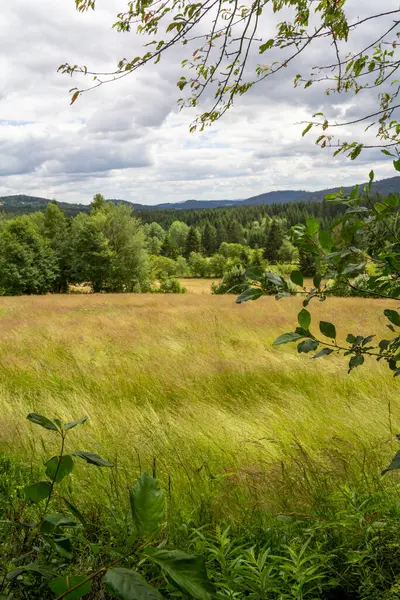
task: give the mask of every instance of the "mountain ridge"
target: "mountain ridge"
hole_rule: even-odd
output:
[[[316,191],[294,190],[278,190],[264,193],[244,199],[224,200],[199,200],[191,199],[174,203],[162,203],[155,205],[145,205],[120,199],[107,199],[108,202],[125,204],[137,210],[143,211],[152,210],[196,210],[236,206],[247,206],[265,204],[284,204],[295,202],[322,201],[326,195],[339,191],[340,187],[334,187]],[[0,210],[6,212],[27,213],[45,209],[48,203],[54,201],[40,197],[19,194],[0,197]],[[372,188],[373,193],[381,195],[387,195],[391,193],[400,193],[400,175],[374,182]],[[71,215],[88,211],[90,205],[62,202],[57,202],[58,206]],[[342,187],[346,193],[352,190],[355,186]]]

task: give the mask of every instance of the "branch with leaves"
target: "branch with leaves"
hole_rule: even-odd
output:
[[[199,108],[201,99],[206,89],[210,89],[213,100],[210,106],[199,114],[191,126],[191,131],[203,128],[221,118],[234,103],[236,98],[293,63],[311,47],[319,43],[317,51],[321,56],[321,44],[326,43],[326,54],[332,54],[333,62],[311,66],[307,74],[297,73],[293,82],[295,87],[301,86],[306,89],[319,82],[327,82],[326,95],[334,93],[359,96],[363,91],[377,89],[377,110],[366,113],[356,120],[345,120],[339,123],[319,112],[308,123],[303,135],[314,127],[323,130],[315,141],[320,147],[335,147],[335,154],[344,152],[352,159],[356,158],[364,148],[381,147],[393,147],[396,151],[400,134],[400,124],[396,117],[398,105],[395,101],[400,91],[396,78],[400,63],[398,56],[400,9],[374,12],[351,23],[346,14],[348,0],[272,0],[255,0],[249,4],[219,0],[196,2],[185,0],[138,0],[127,2],[127,10],[118,14],[112,28],[124,34],[134,31],[151,39],[144,44],[145,52],[136,56],[120,60],[112,72],[95,72],[86,66],[62,64],[58,71],[70,75],[82,74],[92,77],[92,84],[82,88],[71,88],[71,103],[75,102],[82,93],[126,77],[151,62],[158,63],[171,48],[182,45],[185,57],[181,63],[186,72],[176,83],[180,91],[188,91],[187,95],[178,99],[179,107]],[[335,140],[335,130],[356,123],[366,123],[366,131],[374,127],[378,142],[374,144],[359,139],[351,142]],[[375,22],[378,33],[365,45],[343,55],[343,50],[365,24],[369,24]],[[286,18],[271,29],[271,37],[264,39],[265,20],[284,10]],[[96,0],[75,0],[77,10],[81,12],[96,9]],[[254,65],[251,58],[256,51],[260,57],[260,64]]]

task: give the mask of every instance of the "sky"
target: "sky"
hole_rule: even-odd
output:
[[[98,0],[97,10],[82,14],[75,11],[75,0],[14,0],[3,5],[0,15],[0,70],[2,77],[0,96],[0,195],[24,194],[87,204],[98,191],[108,198],[117,198],[150,205],[165,202],[178,202],[188,199],[239,199],[279,189],[315,190],[366,181],[372,167],[378,179],[396,175],[389,159],[376,150],[365,151],[357,161],[332,156],[332,152],[319,149],[312,134],[301,138],[302,122],[320,109],[337,118],[345,116],[353,119],[376,106],[376,97],[368,94],[361,98],[347,98],[341,105],[337,96],[326,96],[322,87],[312,87],[304,91],[293,88],[291,68],[254,87],[219,121],[203,132],[189,133],[189,126],[196,116],[196,109],[179,110],[177,100],[180,95],[176,82],[182,74],[181,62],[186,48],[176,48],[155,66],[143,69],[122,80],[86,93],[71,106],[69,88],[86,83],[56,72],[61,63],[84,64],[95,70],[111,70],[120,58],[133,58],[140,50],[141,39],[134,33],[122,34],[111,28],[115,15],[126,7],[126,0]],[[309,67],[332,49],[316,46],[293,71]],[[372,3],[365,0],[351,0],[351,18],[361,17]],[[376,25],[372,23],[363,29],[358,42],[368,41],[376,32]],[[342,139],[353,139],[360,130],[349,128],[342,132]],[[261,60],[253,53],[249,60],[255,65]],[[388,9],[398,7],[394,0],[387,0]]]

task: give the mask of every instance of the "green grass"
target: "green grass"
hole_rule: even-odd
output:
[[[22,460],[37,461],[54,450],[51,433],[36,431],[24,418],[31,411],[68,419],[88,414],[91,421],[77,432],[73,443],[82,450],[90,449],[117,462],[120,486],[129,486],[141,470],[151,470],[155,457],[159,479],[170,489],[171,511],[190,516],[206,511],[213,523],[228,519],[238,524],[258,513],[306,510],[317,503],[321,494],[336,490],[343,484],[378,489],[383,485],[379,473],[398,447],[393,435],[400,426],[400,401],[396,383],[384,367],[373,362],[348,376],[343,359],[313,361],[296,353],[294,348],[272,348],[271,343],[279,333],[293,329],[300,301],[291,299],[277,303],[272,297],[237,307],[233,297],[194,296],[98,295],[1,299],[0,378],[0,448]],[[366,334],[382,330],[384,301],[332,299],[323,307],[345,335],[350,330]],[[90,473],[87,487],[106,497],[110,488],[106,473]],[[395,485],[396,475],[388,477],[384,485]],[[314,311],[321,315],[321,306],[316,303]]]
[[[38,520],[34,508],[23,503],[22,486],[43,478],[42,461],[58,453],[54,434],[26,421],[27,412],[37,412],[69,421],[87,414],[90,421],[72,431],[66,448],[94,451],[114,463],[115,469],[100,469],[81,463],[61,485],[59,491],[81,509],[91,526],[77,538],[71,560],[56,559],[58,573],[89,573],[112,561],[116,548],[125,546],[130,529],[128,493],[141,471],[155,471],[167,495],[168,525],[162,537],[168,546],[203,554],[220,599],[257,600],[396,600],[400,599],[400,493],[397,474],[379,475],[398,448],[395,434],[400,426],[399,385],[384,366],[372,361],[348,375],[345,360],[337,358],[314,361],[288,346],[277,348],[270,345],[279,334],[293,329],[301,302],[295,299],[277,302],[272,298],[235,306],[234,296],[191,295],[77,295],[0,299],[0,520],[0,576],[18,567],[28,548],[23,521]],[[350,332],[365,334],[384,332],[383,308],[395,306],[391,302],[338,298],[310,306],[314,318],[334,321],[340,338]],[[47,582],[37,577],[24,576],[22,596],[16,581],[12,587],[16,598],[51,598]],[[176,597],[169,584],[149,567],[136,565],[134,557],[124,564],[137,568],[168,598]],[[91,599],[106,599],[97,580]],[[56,495],[51,511],[66,510]],[[38,560],[47,554],[45,542]]]

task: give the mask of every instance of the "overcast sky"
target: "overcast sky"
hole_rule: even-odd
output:
[[[0,68],[2,75],[0,98],[0,195],[23,194],[54,198],[60,201],[89,203],[94,193],[101,192],[108,198],[117,198],[148,204],[189,199],[238,199],[278,189],[319,189],[365,181],[372,167],[379,179],[395,175],[390,162],[377,150],[366,153],[355,163],[343,158],[332,159],[330,155],[316,147],[312,135],[301,138],[302,125],[295,124],[322,108],[342,112],[343,108],[335,106],[336,99],[324,96],[323,90],[312,87],[304,92],[293,90],[291,80],[286,72],[275,80],[271,78],[247,93],[223,119],[202,133],[189,134],[189,125],[197,114],[189,109],[181,113],[177,107],[178,90],[176,82],[180,75],[181,51],[174,51],[157,65],[87,94],[70,107],[68,89],[74,85],[68,77],[57,73],[57,67],[64,62],[85,64],[98,69],[113,67],[119,58],[136,56],[140,41],[135,34],[119,34],[111,28],[116,14],[126,6],[125,0],[98,0],[98,10],[83,14],[76,13],[74,0],[13,0],[3,5],[0,15]],[[353,117],[359,114],[360,99],[345,106],[348,115]],[[357,9],[373,4],[365,0],[351,0],[351,11],[358,15]],[[317,57],[312,55],[307,57],[310,66]],[[388,0],[385,4],[398,8],[397,3]],[[363,110],[371,101],[368,97],[363,102]],[[352,130],[343,134],[351,138]],[[363,32],[368,40],[368,29]]]

